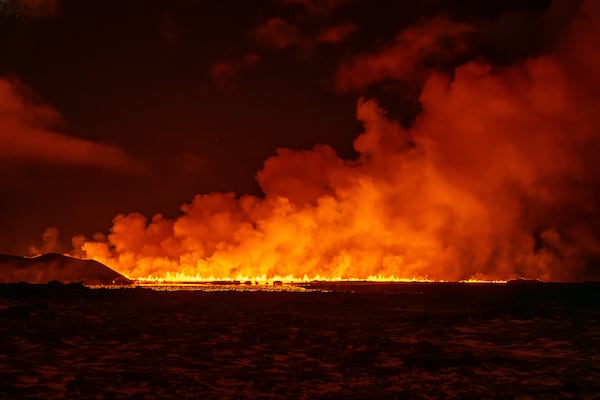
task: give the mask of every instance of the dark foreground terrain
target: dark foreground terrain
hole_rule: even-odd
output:
[[[549,284],[471,285],[459,284],[331,285],[311,286],[336,292],[249,292],[155,291],[147,289],[89,289],[77,284],[63,285],[57,283],[46,285],[0,284],[0,399],[122,399],[287,398],[298,399],[331,398],[357,399],[370,398],[474,398],[538,399],[549,398],[600,398],[600,286],[596,284]]]

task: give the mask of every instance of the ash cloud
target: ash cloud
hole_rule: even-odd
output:
[[[138,213],[117,216],[107,237],[83,242],[79,251],[132,277],[180,272],[204,277],[279,276],[364,278],[375,275],[445,280],[530,278],[548,280],[574,280],[598,278],[600,257],[599,189],[600,116],[597,112],[600,100],[599,53],[595,46],[600,38],[600,5],[588,0],[551,53],[523,60],[509,66],[497,67],[481,62],[469,62],[448,73],[428,71],[420,98],[422,111],[409,128],[389,118],[374,98],[358,100],[357,115],[365,131],[353,141],[358,157],[343,160],[328,145],[318,145],[311,151],[282,150],[267,160],[257,176],[265,198],[227,193],[197,195],[192,202],[181,207],[182,214],[173,220],[157,214],[150,220]],[[417,38],[435,38],[417,42],[426,44],[405,51],[393,46],[385,51],[388,69],[359,68],[351,62],[346,87],[361,87],[387,77],[399,79],[414,72],[422,57],[420,49],[435,44],[440,32],[461,35],[471,28],[438,19],[419,28]]]

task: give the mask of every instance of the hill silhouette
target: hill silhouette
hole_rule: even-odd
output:
[[[109,267],[93,260],[82,260],[58,254],[51,253],[32,258],[9,255],[0,255],[0,283],[24,282],[33,283],[46,283],[50,281],[59,281],[64,283],[77,282],[94,285],[111,284],[128,284],[133,282]]]

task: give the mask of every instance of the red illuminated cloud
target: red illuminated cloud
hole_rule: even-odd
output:
[[[254,32],[254,35],[258,43],[266,47],[277,49],[281,50],[297,44],[302,41],[302,37],[296,26],[278,17],[274,17],[269,19],[262,25],[256,28]]]
[[[15,80],[11,79],[0,79],[0,159],[19,161],[98,166],[117,170],[136,171],[141,170],[141,165],[132,159],[121,149],[113,145],[81,139],[58,132],[53,128],[61,124],[61,117],[55,110],[48,106],[32,100],[28,89]]]
[[[210,76],[214,85],[221,90],[234,90],[236,87],[238,75],[247,68],[257,63],[261,59],[258,55],[253,53],[249,53],[240,60],[228,61],[221,61],[212,63],[210,69]]]
[[[371,84],[387,79],[407,80],[417,78],[427,70],[425,62],[433,60],[444,61],[451,57],[464,52],[468,49],[463,40],[466,34],[472,32],[473,28],[467,25],[453,22],[442,16],[439,16],[431,20],[404,30],[399,33],[395,39],[395,43],[376,52],[360,54],[343,63],[338,69],[336,79],[338,88],[342,91],[365,88]]]
[[[357,28],[355,24],[346,23],[327,28],[322,31],[318,37],[317,41],[324,43],[338,43],[343,41],[348,38],[351,34],[355,32]]]
[[[355,24],[347,23],[341,24],[324,28],[317,34],[312,34],[304,32],[297,25],[277,17],[268,19],[265,23],[254,30],[253,34],[257,43],[264,47],[277,50],[282,50],[293,47],[298,47],[306,49],[310,49],[319,43],[325,43],[334,44],[342,42],[358,29]]]
[[[323,20],[315,26],[315,21],[328,14],[346,0],[340,0],[314,1],[310,0],[282,0],[282,3],[288,5],[299,4],[303,6],[301,11],[291,20],[278,17],[270,17],[263,23],[253,28],[249,33],[255,49],[239,60],[217,61],[210,65],[210,76],[214,85],[221,90],[230,90],[235,89],[237,78],[240,72],[257,63],[261,58],[257,53],[263,54],[265,50],[280,51],[291,49],[298,52],[303,56],[309,56],[316,45],[323,44],[335,44],[344,41],[357,29],[356,25],[349,23],[344,23],[336,25],[323,27]]]

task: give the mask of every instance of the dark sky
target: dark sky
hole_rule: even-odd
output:
[[[96,0],[1,0],[0,5],[0,78],[4,84],[0,108],[0,170],[0,253],[27,254],[30,245],[38,243],[46,227],[58,227],[65,251],[73,235],[108,231],[115,214],[136,211],[149,215],[159,212],[171,217],[179,213],[179,206],[199,193],[224,192],[262,194],[254,176],[277,148],[308,149],[319,143],[331,145],[343,159],[355,157],[352,141],[363,129],[355,117],[356,101],[361,96],[376,97],[392,118],[408,126],[419,112],[418,96],[425,76],[419,72],[433,69],[448,71],[468,60],[483,60],[501,66],[545,51],[558,37],[578,2],[557,2],[551,11],[549,1],[426,0],[422,1],[312,0],[233,1],[151,0],[100,1]],[[464,46],[457,48],[451,36],[426,55],[413,55],[420,68],[361,83],[360,79],[344,81],[339,70],[362,54],[372,54],[392,46],[399,31],[438,16],[478,28],[464,35]],[[69,146],[62,143],[74,138],[81,139]],[[19,140],[6,132],[19,130]],[[40,130],[55,136],[39,136]]]

